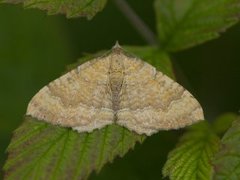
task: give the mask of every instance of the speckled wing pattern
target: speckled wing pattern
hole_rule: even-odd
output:
[[[139,134],[143,134],[150,135],[161,130],[177,129],[194,123],[204,119],[202,108],[196,99],[186,90],[180,85],[162,73],[158,71],[151,65],[127,53],[117,44],[110,53],[87,62],[77,68],[62,76],[40,90],[33,98],[28,105],[27,114],[44,121],[65,127],[70,127],[79,132],[90,132],[110,124],[115,123]]]
[[[140,134],[145,134],[150,135],[161,130],[178,129],[204,119],[202,108],[196,99],[186,90],[180,85],[162,73],[158,71],[152,66],[139,59],[129,58],[124,58],[125,72],[124,85],[120,95],[120,109],[117,114],[118,118],[117,123]]]
[[[41,120],[44,120],[50,123],[72,128],[80,132],[88,131],[89,132],[97,128],[100,128],[113,122],[114,114],[113,114],[111,97],[107,88],[108,79],[109,59],[97,59],[87,62],[75,69],[53,81],[39,91],[33,98],[28,105],[27,114]]]

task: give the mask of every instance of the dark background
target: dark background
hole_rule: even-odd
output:
[[[147,44],[115,6],[112,2],[108,2],[106,8],[90,21],[84,18],[68,19],[61,15],[53,16],[48,16],[45,12],[38,10],[25,10],[19,5],[0,5],[0,166],[1,168],[6,157],[5,151],[11,137],[12,131],[18,127],[21,123],[28,103],[33,95],[42,87],[52,80],[58,77],[65,70],[65,66],[74,62],[85,53],[90,53],[104,49],[110,49],[117,39],[123,45],[145,45]],[[221,38],[179,53],[172,54],[172,57],[178,81],[193,93],[202,105],[207,119],[211,121],[217,116],[225,112],[233,112],[238,113],[240,106],[240,25],[236,25],[223,34]],[[166,159],[167,152],[173,148],[178,136],[179,132],[173,131],[168,132],[162,132],[147,139],[143,145],[138,145],[135,150],[126,155],[123,159],[118,159],[110,166],[105,167],[100,175],[100,179],[155,179],[161,176],[161,171],[162,165]],[[133,0],[129,0],[130,4],[139,15],[150,27],[155,33],[155,19],[152,1],[139,0],[136,4]]]

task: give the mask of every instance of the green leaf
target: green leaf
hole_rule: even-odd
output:
[[[133,148],[136,142],[142,142],[145,136],[141,136],[129,131],[125,128],[115,125],[108,126],[100,130],[96,130],[91,133],[79,133],[71,129],[52,125],[26,116],[24,123],[15,132],[11,143],[8,148],[9,157],[4,167],[6,174],[6,179],[83,179],[87,178],[91,171],[95,170],[98,172],[106,162],[111,162],[117,156],[123,157],[129,149]]]
[[[4,167],[5,175],[6,179],[16,179],[16,177],[20,179],[86,179],[91,172],[95,171],[99,172],[103,165],[108,162],[112,162],[115,157],[120,156],[120,157],[124,156],[129,149],[132,149],[137,142],[143,142],[145,136],[131,132],[125,128],[117,125],[110,125],[99,130],[96,130],[91,133],[78,133],[69,128],[65,128],[53,125],[28,117],[26,117],[24,122],[15,132],[11,142],[7,150],[9,155],[6,163]],[[129,47],[133,53],[145,60],[150,61],[160,69],[171,75],[171,70],[170,61],[167,55],[151,48],[145,47]],[[80,59],[79,63],[75,64],[68,68],[73,68],[92,57],[91,54]]]
[[[178,145],[174,150],[169,153],[168,159],[163,169],[163,174],[165,177],[168,176],[172,179],[177,180],[192,180],[207,179],[205,180],[211,179],[212,171],[213,171],[212,167],[210,163],[212,156],[216,153],[219,148],[219,139],[211,130],[207,122],[201,122],[197,124],[192,126],[191,126],[181,139]]]
[[[157,19],[157,26],[159,38],[161,43],[162,47],[168,51],[177,51],[188,48],[207,41],[218,37],[220,33],[224,31],[231,26],[237,22],[239,18],[240,6],[240,0],[155,0],[155,8]]]
[[[238,180],[240,176],[240,118],[237,118],[233,123],[231,128],[228,129],[228,130],[223,137],[221,141],[221,146],[220,150],[215,156],[213,161],[214,171],[215,171],[214,175],[214,179],[221,180],[230,180],[228,179],[234,180]]]
[[[108,0],[0,0],[0,2],[7,3],[13,3],[15,4],[19,3],[23,3],[24,7],[29,8],[38,8],[43,10],[47,10],[49,15],[58,14],[65,14],[69,18],[75,17],[84,16],[90,19],[97,13],[103,9],[107,1]]]

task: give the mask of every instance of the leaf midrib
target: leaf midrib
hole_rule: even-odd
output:
[[[96,169],[97,167],[98,171],[101,167],[103,156],[105,148],[106,141],[108,132],[108,128],[110,127],[107,126],[104,132],[103,137],[102,145],[100,149],[100,154],[98,160]]]
[[[85,152],[86,153],[85,149],[87,148],[87,145],[86,145],[89,139],[89,135],[90,137],[89,133],[87,133],[84,139],[83,146],[83,147],[80,152],[81,152],[80,155],[77,165],[76,171],[75,172],[75,176],[74,174],[73,179],[77,179],[76,180],[78,179],[78,175],[79,175],[81,169],[80,168],[82,164],[82,161],[84,157]]]
[[[63,146],[62,151],[61,151],[57,162],[55,166],[55,170],[53,172],[52,179],[56,179],[57,171],[59,169],[61,162],[62,161],[64,156],[63,156],[66,146],[67,143],[69,138],[70,132],[70,130],[68,130],[67,133]]]

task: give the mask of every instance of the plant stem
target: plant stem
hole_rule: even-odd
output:
[[[113,0],[118,8],[123,13],[133,26],[141,35],[149,45],[157,45],[157,42],[155,34],[150,30],[150,29],[142,20],[136,13],[129,5],[125,0]]]

